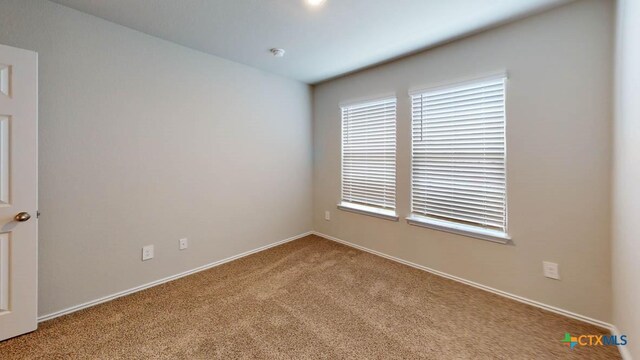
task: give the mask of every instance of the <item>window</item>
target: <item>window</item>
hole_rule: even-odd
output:
[[[505,76],[493,78],[412,94],[412,168],[411,215],[408,219],[409,223],[505,243],[509,238],[507,234],[505,146]]]
[[[342,200],[338,207],[345,210],[363,213],[393,220],[397,220],[395,211],[396,201],[396,98],[380,100],[342,107]]]

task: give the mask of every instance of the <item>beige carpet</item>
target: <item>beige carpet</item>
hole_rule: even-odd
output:
[[[573,334],[604,334],[605,330],[519,303],[314,236],[310,236],[209,270],[63,317],[43,323],[38,331],[0,343],[0,359],[141,359],[235,359],[545,359],[599,359],[620,358],[615,347],[581,347],[571,350],[560,342],[566,332]]]

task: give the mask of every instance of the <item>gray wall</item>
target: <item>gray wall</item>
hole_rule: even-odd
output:
[[[190,269],[311,230],[311,89],[306,85],[166,42],[44,0],[1,0],[0,5],[0,43],[39,52],[40,185],[39,314],[46,314]],[[144,263],[139,259],[142,245],[155,244],[155,259]],[[178,238],[188,237],[190,249],[178,252]]]
[[[619,0],[618,5],[618,22],[615,96],[616,100],[614,163],[613,231],[613,295],[614,323],[623,334],[627,334],[630,341],[627,348],[637,360],[640,357],[640,284],[638,277],[640,273],[640,217],[640,45],[640,2],[636,0]]]
[[[613,5],[611,1],[588,0],[578,2],[404,59],[319,85],[314,91],[314,230],[397,257],[476,282],[604,321],[611,321],[610,199],[611,113]],[[408,225],[404,220],[410,209],[410,109],[409,89],[507,69],[510,76],[507,93],[507,120],[509,232],[513,238],[514,245],[504,245]],[[394,93],[398,96],[397,208],[402,221],[395,222],[337,210],[336,205],[340,199],[340,102],[382,95]],[[560,263],[561,281],[547,279],[542,276],[542,260]],[[324,221],[324,210],[332,211],[331,221]]]

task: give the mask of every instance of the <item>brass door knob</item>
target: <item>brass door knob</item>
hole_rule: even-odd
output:
[[[23,222],[28,221],[31,217],[31,215],[29,213],[25,212],[21,212],[16,215],[15,215],[14,219],[19,222]]]

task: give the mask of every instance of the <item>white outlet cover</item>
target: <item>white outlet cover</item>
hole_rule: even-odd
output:
[[[183,250],[188,248],[188,240],[187,238],[183,238],[179,240],[179,250]]]
[[[147,245],[142,248],[142,261],[144,261],[152,259],[154,256],[154,246],[152,245]]]
[[[325,219],[326,221],[330,221],[330,211],[325,211]]]
[[[559,267],[557,263],[543,261],[543,273],[545,277],[553,279],[560,280],[559,269]]]

